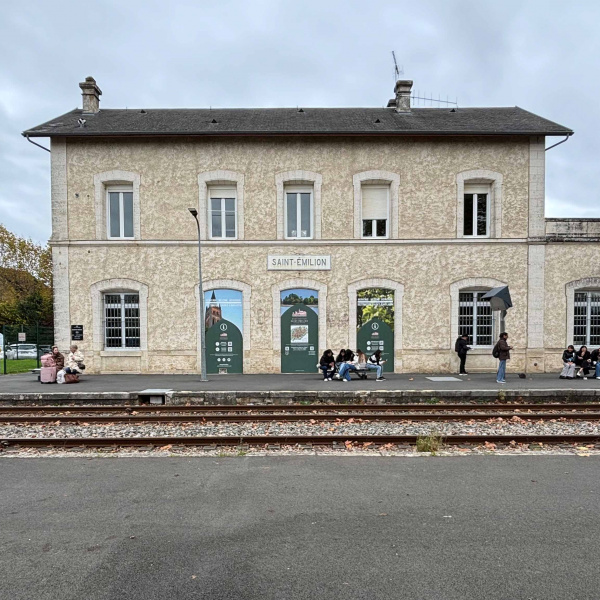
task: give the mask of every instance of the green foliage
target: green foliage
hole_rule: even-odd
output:
[[[433,431],[429,435],[423,436],[418,437],[416,443],[416,448],[418,452],[429,452],[433,455],[436,455],[441,448],[443,444],[443,436],[437,432]]]
[[[8,231],[4,226],[0,225],[0,324],[23,324],[32,323],[51,324],[53,320],[52,277],[52,269],[51,250],[48,245],[42,246],[29,239],[21,238]]]
[[[292,305],[302,303],[308,305],[318,305],[318,298],[313,295],[307,297],[303,297],[295,293],[290,293],[280,301],[284,305]]]
[[[358,328],[374,318],[378,318],[394,329],[394,308],[393,303],[395,291],[383,288],[370,288],[356,292],[358,300],[392,300],[391,306],[384,306],[377,304],[369,304],[357,307],[357,324]]]
[[[7,374],[13,374],[27,372],[33,369],[37,368],[37,359],[21,359],[19,360],[6,360],[7,370]],[[0,374],[3,373],[3,360],[0,360]]]

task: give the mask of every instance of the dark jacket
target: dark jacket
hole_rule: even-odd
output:
[[[354,353],[350,350],[346,350],[345,354],[344,361],[348,362],[352,362],[354,359]]]
[[[335,359],[336,364],[337,363],[340,363],[345,361],[345,353],[342,353],[340,352]]]
[[[593,350],[591,353],[591,361],[594,362],[594,363],[599,361],[600,349],[599,347],[599,349]]]
[[[374,353],[369,357],[368,362],[379,365],[380,363],[381,358],[379,357]]]
[[[58,371],[64,369],[65,361],[64,355],[59,352],[60,353],[54,354],[52,355],[55,362],[55,367],[56,365]]]
[[[569,362],[575,362],[575,353],[567,349],[563,352],[562,359],[564,363]]]
[[[471,349],[468,345],[466,340],[461,337],[457,339],[456,346],[456,351],[459,356],[467,354],[467,352]]]
[[[328,366],[335,361],[332,355],[329,355],[323,354],[321,358],[320,359],[320,365],[323,366]]]
[[[510,347],[506,340],[503,338],[498,341],[499,356],[499,360],[510,360]]]
[[[576,356],[575,361],[578,366],[588,366],[591,360],[591,356],[590,352],[586,350],[586,352],[582,355],[578,352]]]

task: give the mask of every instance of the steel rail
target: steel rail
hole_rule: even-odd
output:
[[[487,403],[474,403],[436,404],[320,404],[298,405],[291,404],[265,405],[130,405],[108,406],[99,405],[57,406],[0,406],[0,414],[29,413],[51,413],[122,412],[187,412],[208,413],[206,412],[240,413],[256,411],[267,412],[304,412],[309,413],[323,411],[368,411],[372,412],[437,411],[456,411],[475,410],[480,411],[523,410],[583,410],[600,411],[600,403],[530,403],[526,404],[512,403],[497,404]]]
[[[38,416],[34,415],[16,416],[0,416],[0,423],[9,424],[34,424],[38,423],[49,424],[84,423],[89,424],[158,423],[162,424],[175,423],[245,422],[272,422],[281,421],[285,422],[306,421],[320,422],[331,421],[382,421],[386,422],[409,421],[459,421],[500,419],[509,420],[516,417],[522,420],[586,420],[593,421],[600,420],[600,413],[581,412],[575,413],[451,413],[447,414],[433,413],[405,413],[392,415],[376,413],[372,414],[359,413],[353,414],[326,413],[314,414],[246,414],[236,415],[228,414],[222,415],[209,413],[198,415],[168,415],[70,416]]]
[[[298,445],[327,446],[342,444],[346,446],[365,444],[377,446],[398,445],[414,445],[421,436],[411,435],[337,435],[315,436],[308,435],[268,436],[223,436],[177,437],[169,436],[151,437],[59,438],[0,438],[0,447],[6,448],[11,447],[123,447],[206,446],[213,447],[234,446],[294,446]],[[478,445],[487,443],[502,444],[596,444],[600,442],[600,435],[580,434],[582,435],[449,435],[441,439],[442,445],[459,445],[463,444]]]

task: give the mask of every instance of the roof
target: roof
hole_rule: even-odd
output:
[[[72,137],[185,135],[189,136],[218,135],[379,135],[571,135],[572,130],[517,107],[496,108],[414,108],[408,113],[397,112],[392,108],[300,108],[232,109],[102,109],[96,114],[85,114],[79,108],[22,133],[26,136],[40,137],[68,136]],[[86,119],[83,127],[78,123],[78,119]]]

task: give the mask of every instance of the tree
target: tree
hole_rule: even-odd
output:
[[[22,324],[38,322],[44,324],[51,324],[53,320],[52,307],[52,267],[51,250],[48,245],[44,246],[37,244],[30,239],[20,238],[0,224],[0,324]]]
[[[389,289],[381,288],[371,288],[357,291],[357,297],[359,301],[357,312],[358,321],[357,326],[359,328],[373,318],[377,318],[388,324],[393,330],[394,326],[394,291]],[[373,301],[372,305],[369,301]]]

